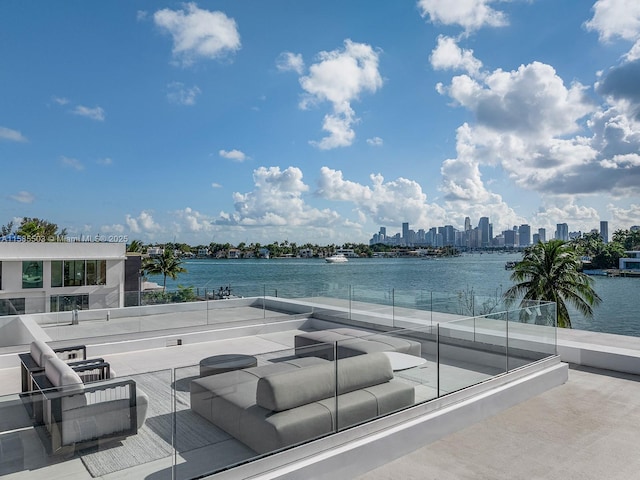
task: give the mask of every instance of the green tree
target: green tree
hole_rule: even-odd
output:
[[[612,241],[619,243],[623,246],[624,250],[630,251],[640,249],[640,230],[637,229],[633,230],[618,230],[614,232]]]
[[[127,246],[127,252],[132,253],[143,253],[144,248],[142,242],[139,240],[132,240],[132,242],[128,245]]]
[[[7,225],[4,225],[0,227],[0,236],[8,236],[12,234],[13,232],[14,221],[10,221]]]
[[[39,237],[47,239],[63,237],[67,235],[66,229],[58,230],[57,224],[37,218],[24,217],[21,222],[21,223],[16,232],[17,235],[27,237]]]
[[[624,247],[620,244],[616,242],[610,242],[612,243],[605,244],[602,250],[595,255],[592,259],[592,267],[602,269],[613,268],[617,269],[619,266],[619,259],[624,256]]]
[[[180,273],[185,273],[188,271],[181,266],[182,260],[174,255],[173,249],[165,248],[163,254],[160,256],[146,259],[143,266],[144,271],[149,274],[156,274],[163,275],[163,292],[166,291],[166,282],[167,276],[175,281]]]
[[[571,328],[571,322],[567,307],[568,302],[587,318],[591,318],[593,314],[593,307],[600,304],[601,299],[592,288],[593,280],[585,274],[579,271],[580,265],[580,260],[573,245],[560,240],[552,240],[547,243],[539,243],[526,250],[522,261],[517,264],[511,276],[511,280],[518,283],[508,289],[504,294],[506,305],[513,305],[521,298],[520,306],[526,307],[528,301],[538,301],[555,302],[557,306],[557,323],[559,327]]]

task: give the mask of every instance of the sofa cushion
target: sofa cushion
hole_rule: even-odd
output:
[[[300,333],[295,336],[295,355],[301,357],[316,356],[330,360],[334,359],[334,350],[337,346],[339,359],[363,354],[386,351],[395,351],[420,356],[422,346],[420,342],[402,337],[399,332],[376,333],[350,328],[337,328],[333,329]]]
[[[65,391],[82,390],[83,382],[79,375],[67,364],[57,357],[56,357],[48,359],[45,365],[45,374],[48,380],[56,387],[65,387]]]
[[[269,410],[279,412],[328,398],[333,397],[336,392],[336,364],[333,362],[324,364],[310,366],[295,371],[271,374],[258,379],[256,394],[256,405]],[[337,365],[338,383],[337,387],[339,395],[367,387],[390,381],[394,377],[388,357],[383,354],[370,354],[338,360]]]
[[[51,347],[42,340],[36,340],[30,344],[30,352],[31,356],[38,366],[43,367],[48,359],[57,357],[55,353]]]

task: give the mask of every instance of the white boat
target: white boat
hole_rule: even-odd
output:
[[[325,261],[329,263],[344,263],[348,262],[348,261],[347,257],[343,254],[335,254],[325,258]]]

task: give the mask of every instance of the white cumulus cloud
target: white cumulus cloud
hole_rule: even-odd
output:
[[[172,217],[174,221],[174,230],[177,232],[187,232],[191,233],[208,232],[213,229],[213,222],[209,217],[189,207],[184,208],[184,209],[172,212]]]
[[[223,149],[219,150],[219,155],[224,158],[232,160],[236,162],[242,162],[248,159],[247,155],[243,152],[237,149],[233,149],[229,151]]]
[[[329,149],[352,145],[355,135],[352,126],[357,121],[351,103],[359,99],[360,95],[365,92],[375,93],[378,89],[382,87],[383,81],[379,71],[379,53],[369,45],[361,43],[357,43],[347,39],[344,43],[344,48],[328,52],[324,51],[318,55],[318,62],[310,66],[308,75],[300,78],[300,84],[306,93],[300,105],[303,109],[326,101],[332,103],[332,113],[325,115],[322,129],[330,134],[318,142],[311,143],[321,149]]]
[[[456,39],[447,36],[439,35],[437,45],[432,52],[430,58],[431,64],[435,70],[462,70],[466,71],[472,76],[478,76],[482,67],[482,62],[474,57],[473,50],[463,49],[458,46]]]
[[[155,222],[151,213],[147,211],[141,211],[138,217],[134,217],[129,214],[126,215],[125,221],[128,227],[132,233],[148,233],[157,232],[161,230],[160,225]]]
[[[176,62],[184,66],[188,66],[201,59],[216,59],[237,51],[241,46],[240,37],[235,20],[226,16],[223,12],[200,9],[195,3],[187,3],[182,10],[173,10],[166,8],[155,12],[153,17],[156,25],[171,35],[173,40],[173,55]]]
[[[290,52],[282,52],[276,60],[276,66],[278,70],[284,72],[289,71],[293,71],[300,75],[304,72],[304,62],[303,58],[301,54],[297,54]]]
[[[599,35],[600,40],[605,41],[609,41],[615,38],[621,38],[627,40],[636,41],[640,35],[640,3],[636,0],[599,0],[593,5],[594,16],[588,21],[585,24],[588,29],[596,31]]]
[[[249,227],[264,226],[277,227],[282,226],[295,227],[321,225],[325,228],[334,225],[341,219],[336,212],[327,209],[321,210],[308,206],[304,199],[304,194],[310,189],[303,181],[302,171],[296,167],[289,167],[282,171],[279,167],[260,167],[253,172],[254,188],[251,192],[243,193],[235,192],[233,196],[235,209],[233,213],[222,212],[220,223]]]
[[[353,203],[356,208],[368,218],[380,225],[391,224],[397,224],[399,219],[405,219],[412,223],[420,225],[429,225],[444,221],[445,216],[442,208],[434,204],[427,204],[427,197],[419,183],[409,179],[403,178],[385,182],[384,177],[379,174],[370,174],[371,185],[364,185],[344,179],[342,171],[322,166],[317,192],[319,196],[327,200],[347,202]]]
[[[429,17],[430,21],[437,24],[440,23],[446,25],[458,25],[462,27],[467,31],[473,31],[485,26],[496,27],[507,25],[507,19],[503,12],[494,9],[489,5],[499,3],[500,0],[418,0],[418,6],[423,17]]]

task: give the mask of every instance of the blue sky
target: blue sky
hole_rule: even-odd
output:
[[[571,231],[589,231],[607,219],[610,231],[640,224],[640,3],[635,0],[475,0],[365,1],[205,1],[190,3],[153,1],[63,2],[6,0],[0,3],[0,164],[2,171],[1,224],[24,216],[44,218],[81,235],[125,235],[148,242],[174,240],[192,244],[287,241],[322,244],[367,241],[382,225],[393,235],[407,221],[414,230],[449,224],[462,229],[466,215],[475,226],[482,215],[490,217],[495,233],[525,223],[553,234],[556,223],[568,223]]]

